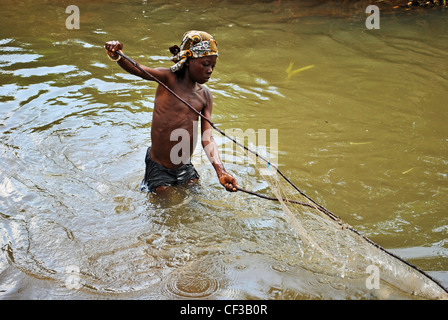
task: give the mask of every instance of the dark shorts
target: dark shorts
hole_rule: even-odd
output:
[[[193,165],[192,166],[191,161],[176,169],[171,169],[167,168],[156,162],[151,159],[148,148],[146,155],[145,160],[146,165],[145,176],[140,185],[140,190],[146,192],[155,192],[155,189],[160,186],[170,186],[181,185],[186,183],[191,180],[195,179],[199,179],[200,177]]]

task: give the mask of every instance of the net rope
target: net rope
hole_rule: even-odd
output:
[[[448,290],[426,273],[410,263],[380,246],[343,221],[337,216],[319,204],[304,193],[270,161],[257,152],[252,150],[221,130],[212,122],[195,109],[186,101],[174,92],[162,82],[140,67],[140,65],[120,51],[117,53],[168,91],[207,122],[220,134],[234,142],[238,149],[248,156],[254,155],[256,160],[255,166],[260,174],[269,185],[275,198],[250,191],[240,187],[237,190],[265,199],[277,201],[281,204],[287,222],[299,237],[300,241],[299,245],[302,257],[298,262],[303,268],[312,269],[313,272],[322,273],[333,277],[350,279],[363,282],[366,278],[368,269],[371,265],[379,271],[381,281],[391,287],[421,298],[432,299],[448,299]]]

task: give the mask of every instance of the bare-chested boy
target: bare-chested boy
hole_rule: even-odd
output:
[[[146,166],[145,176],[140,187],[142,191],[159,192],[166,190],[169,186],[185,184],[199,180],[199,175],[191,163],[190,159],[196,143],[196,138],[194,132],[197,132],[198,118],[197,114],[164,88],[159,85],[156,91],[151,132],[151,145],[148,149],[145,160]],[[202,31],[189,31],[184,34],[180,47],[174,46],[170,48],[175,64],[170,68],[151,68],[138,64],[143,69],[163,83],[203,115],[210,120],[212,112],[212,96],[208,88],[201,85],[209,80],[215,67],[218,54],[217,43],[210,34]],[[212,136],[211,124],[201,118],[201,129],[202,145],[219,178],[220,183],[229,191],[236,191],[237,183],[236,179],[226,171],[218,153],[216,144]],[[118,41],[110,41],[105,44],[106,52],[111,60],[115,61],[126,71],[147,80],[153,79],[115,52],[123,49],[123,45]],[[187,133],[187,146],[179,150],[189,150],[189,154],[178,154],[179,141],[171,137],[173,132]]]

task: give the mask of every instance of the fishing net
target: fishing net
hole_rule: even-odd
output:
[[[295,264],[316,274],[325,275],[331,281],[345,281],[345,287],[358,292],[364,292],[364,297],[372,297],[384,299],[402,297],[429,299],[448,299],[447,289],[443,287],[426,273],[378,245],[344,222],[338,217],[317,203],[305,194],[296,186],[274,165],[268,160],[269,156],[263,156],[239,144],[237,148],[240,152],[244,152],[251,160],[264,180],[269,184],[274,200],[278,200],[283,210],[285,219],[297,235],[300,256],[295,259]],[[252,193],[258,196],[269,198],[269,196]]]
[[[346,283],[344,287],[358,292],[375,292],[374,297],[383,298],[410,296],[425,299],[448,299],[448,291],[426,273],[404,260],[383,248],[364,236],[306,195],[283,174],[279,169],[263,156],[226,134],[163,83],[143,69],[134,61],[119,50],[118,54],[133,64],[137,69],[146,74],[210,124],[217,131],[234,143],[238,152],[243,152],[255,166],[265,181],[269,183],[272,192],[275,197],[257,194],[244,189],[239,190],[272,200],[279,201],[285,215],[285,219],[298,236],[300,256],[295,259],[294,263],[303,269],[308,270],[313,274],[324,274],[330,282],[343,279]]]

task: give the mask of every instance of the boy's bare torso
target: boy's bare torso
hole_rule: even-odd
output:
[[[151,158],[155,161],[168,168],[176,168],[182,166],[183,162],[179,164],[178,158],[189,159],[193,153],[197,140],[198,115],[192,110],[188,108],[180,101],[164,88],[159,86],[156,91],[153,116],[151,128],[151,139],[152,143],[150,151]],[[207,89],[198,83],[193,86],[188,86],[178,81],[174,75],[168,79],[168,86],[200,113],[207,105]],[[187,155],[181,155],[180,153],[172,154],[172,150],[189,151]],[[172,135],[177,132],[177,133],[185,132],[189,135]],[[177,148],[173,148],[181,143],[185,144]],[[185,141],[185,136],[188,136],[189,141]]]

